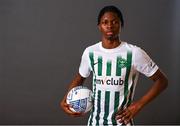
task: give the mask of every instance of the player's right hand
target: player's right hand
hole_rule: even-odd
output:
[[[84,113],[77,112],[73,112],[68,108],[72,107],[70,105],[66,103],[66,98],[63,98],[63,99],[60,104],[61,108],[65,111],[64,112],[71,116],[75,117],[79,117],[84,115]]]

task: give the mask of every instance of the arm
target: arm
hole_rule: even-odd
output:
[[[123,110],[119,111],[116,117],[117,120],[120,120],[121,123],[125,123],[125,124],[129,123],[129,122],[143,107],[150,102],[163,91],[167,87],[168,83],[168,81],[164,74],[159,70],[157,70],[155,74],[148,78],[150,78],[154,82],[152,86],[145,95],[138,100],[139,101],[134,102],[129,106]]]
[[[84,83],[85,78],[84,78],[78,73],[70,84],[68,90],[66,94],[62,100],[60,104],[61,108],[68,114],[74,116],[79,116],[82,114],[73,112],[69,109],[69,106],[66,102],[66,98],[69,91],[74,87],[82,85],[83,81]]]
[[[163,91],[167,87],[168,83],[168,81],[164,74],[159,70],[152,76],[150,77],[149,78],[154,81],[154,83],[150,90],[142,97],[139,101],[142,107],[149,103],[151,101]]]

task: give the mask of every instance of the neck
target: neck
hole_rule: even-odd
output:
[[[115,48],[119,46],[121,42],[119,39],[119,37],[115,38],[117,39],[108,39],[102,38],[102,45],[104,48],[111,49]]]

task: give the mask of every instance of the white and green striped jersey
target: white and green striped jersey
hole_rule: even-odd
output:
[[[158,67],[145,52],[140,48],[136,46],[126,43],[128,42],[123,42],[117,47],[113,49],[106,49],[102,47],[102,42],[100,42],[87,48],[86,48],[82,56],[80,65],[79,70],[80,75],[85,78],[89,76],[92,71],[93,73],[93,88],[94,102],[92,110],[89,118],[88,125],[121,125],[115,119],[115,115],[118,109],[126,107],[131,104],[133,97],[136,84],[138,77],[139,72],[149,77],[153,75],[158,69]]]

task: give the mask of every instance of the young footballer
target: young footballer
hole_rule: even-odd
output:
[[[69,90],[76,86],[82,85],[84,80],[89,76],[92,71],[93,75],[93,89],[94,101],[92,110],[88,121],[88,125],[132,125],[133,123],[132,119],[143,107],[151,101],[157,96],[166,88],[168,83],[167,79],[155,62],[150,58],[144,50],[136,46],[126,42],[120,40],[120,36],[119,35],[124,24],[123,17],[121,11],[117,7],[113,6],[105,6],[100,12],[98,16],[98,26],[99,30],[102,34],[101,41],[91,46],[87,47],[84,51],[82,56],[78,74],[76,76],[73,80],[69,87]],[[139,73],[144,75],[149,78],[153,82],[152,86],[141,98],[136,101],[133,101],[133,97]],[[69,110],[69,106],[66,102],[66,94],[61,102],[61,106],[65,112],[73,116],[82,116],[82,113],[75,113]]]

